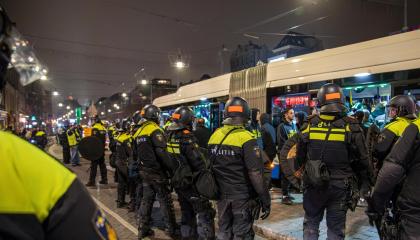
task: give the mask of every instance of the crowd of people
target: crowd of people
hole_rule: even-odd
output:
[[[79,166],[79,149],[83,147],[83,143],[99,143],[100,149],[90,149],[95,157],[91,162],[88,186],[95,186],[98,165],[101,173],[100,185],[108,183],[105,161],[106,135],[110,138],[111,157],[110,162],[116,169],[118,185],[117,207],[129,206],[129,210],[138,212],[139,239],[153,235],[152,222],[152,208],[155,200],[159,201],[167,232],[174,239],[254,239],[253,224],[255,220],[268,218],[271,212],[270,179],[270,168],[272,161],[292,139],[296,139],[296,160],[304,165],[302,174],[304,219],[303,224],[303,236],[305,240],[319,239],[319,224],[326,213],[327,239],[345,239],[346,211],[355,209],[358,200],[362,195],[368,202],[366,213],[370,222],[376,225],[381,239],[420,239],[420,187],[420,120],[417,116],[415,102],[411,96],[397,95],[389,101],[386,115],[389,120],[381,130],[375,122],[363,131],[365,113],[349,117],[345,99],[341,88],[330,82],[319,89],[317,98],[319,111],[306,117],[289,108],[282,112],[283,120],[276,129],[270,123],[270,117],[256,109],[251,109],[245,99],[233,96],[226,102],[222,126],[213,133],[203,128],[203,120],[197,120],[197,128],[193,130],[194,114],[190,107],[182,106],[176,109],[164,130],[160,126],[160,109],[153,105],[148,105],[134,115],[107,129],[99,118],[95,117],[89,141],[82,137],[80,126],[67,126],[60,139],[63,146],[64,162]],[[19,137],[6,131],[0,131],[0,239],[118,239],[117,234],[74,173],[48,154]],[[13,51],[15,27],[5,13],[4,9],[0,7],[0,91],[5,87],[5,76]],[[181,223],[179,227],[176,221],[172,194],[173,190],[177,194],[181,210]],[[292,200],[288,191],[290,183],[283,181],[284,204],[290,204]],[[41,130],[31,134],[31,138],[43,139],[46,133]],[[127,193],[132,201],[128,205],[125,200]],[[216,200],[217,211],[209,201]],[[215,226],[216,214],[218,225],[217,232]]]
[[[380,174],[384,162],[390,161],[387,157],[397,140],[403,136],[404,129],[417,119],[415,103],[410,96],[398,96],[389,101],[388,116],[391,121],[380,130],[374,121],[367,125],[365,111],[351,111],[346,104],[341,88],[333,84],[327,84],[320,89],[318,96],[320,103],[319,112],[309,115],[303,112],[295,112],[291,106],[282,110],[282,119],[278,125],[274,126],[270,115],[249,107],[245,100],[238,97],[232,98],[226,103],[223,125],[213,133],[204,127],[204,119],[195,119],[192,109],[184,106],[177,108],[169,120],[161,128],[159,107],[148,105],[142,110],[106,129],[98,117],[95,124],[99,124],[97,135],[104,141],[109,136],[111,153],[110,164],[116,168],[117,194],[117,207],[127,207],[129,211],[135,211],[139,220],[139,237],[154,235],[151,225],[151,209],[154,201],[158,200],[170,236],[174,238],[195,239],[252,239],[254,235],[252,224],[262,210],[264,219],[269,216],[271,201],[269,190],[271,186],[271,171],[273,160],[277,157],[282,161],[280,153],[286,143],[293,137],[298,137],[296,158],[305,165],[300,191],[304,193],[304,239],[317,239],[319,235],[319,225],[326,209],[328,233],[330,239],[344,239],[344,233],[347,209],[354,210],[360,199],[366,199],[370,205],[367,209],[368,216],[376,221],[385,214],[384,209],[397,210],[387,205],[389,201],[381,202],[382,209],[375,205],[379,191],[373,191],[376,182],[386,177]],[[215,211],[209,201],[207,190],[198,189],[197,178],[202,172],[211,170],[218,188],[217,198],[218,230],[216,235],[214,224]],[[282,173],[281,186],[283,195],[282,204],[293,205],[293,198],[290,194],[291,183]],[[182,214],[181,227],[177,226],[171,194],[173,189],[178,196]],[[382,236],[386,235],[383,222],[376,222]],[[91,186],[95,184],[94,176],[86,185]],[[100,183],[107,184],[105,172]],[[92,167],[91,176],[96,174],[96,167]],[[237,213],[250,213],[245,218]],[[96,164],[102,165],[103,157]],[[127,194],[131,201],[125,202]],[[387,199],[381,196],[380,201]]]

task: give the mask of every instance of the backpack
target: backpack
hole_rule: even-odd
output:
[[[323,159],[326,146],[326,141],[327,143],[332,127],[331,123],[329,127],[324,141],[322,145],[321,153],[319,159],[308,159],[305,164],[303,175],[303,180],[306,185],[313,187],[317,189],[324,189],[328,187],[330,179],[330,174],[328,169]]]

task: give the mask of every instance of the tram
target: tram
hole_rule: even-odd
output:
[[[257,108],[264,112],[272,113],[275,125],[283,108],[290,105],[297,111],[303,111],[310,114],[312,109],[317,105],[316,95],[319,87],[328,82],[333,82],[342,86],[349,106],[358,106],[362,109],[371,110],[371,106],[385,106],[387,101],[394,95],[403,94],[412,95],[420,106],[420,30],[385,37],[312,53],[258,66],[237,72],[231,73],[180,87],[175,93],[157,98],[152,102],[168,113],[181,105],[191,106],[199,117],[205,116],[207,126],[213,130],[220,126],[223,112],[224,102],[231,96],[240,96],[246,98],[252,108]],[[275,161],[272,173],[272,179],[280,179],[279,161]],[[379,112],[377,118],[378,123],[383,118],[384,112]]]

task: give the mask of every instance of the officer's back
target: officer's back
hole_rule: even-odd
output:
[[[374,157],[379,161],[379,169],[384,159],[390,152],[392,147],[395,143],[401,136],[404,131],[416,117],[413,113],[415,111],[415,107],[411,106],[410,97],[405,95],[398,95],[391,99],[388,105],[388,116],[391,120],[384,128],[381,132],[379,136],[373,152]]]
[[[208,144],[209,146],[209,153],[219,156],[215,160],[213,166],[215,174],[217,180],[222,194],[229,198],[245,198],[250,197],[250,191],[252,188],[249,183],[246,173],[247,173],[243,158],[248,155],[243,151],[249,151],[252,153],[254,147],[248,149],[248,145],[251,146],[257,142],[251,133],[241,126],[224,125],[224,126],[215,131],[215,132],[211,137]],[[218,146],[228,133],[230,134],[225,139],[219,149]],[[249,159],[249,161],[257,161],[257,159]]]
[[[106,129],[99,118],[97,116],[95,122],[92,126],[92,135],[98,137],[104,144],[106,141]]]
[[[355,175],[361,176],[363,187],[366,187],[367,174],[366,170],[368,165],[363,133],[356,120],[346,116],[344,96],[340,87],[334,84],[326,84],[318,91],[318,99],[320,107],[320,114],[309,117],[308,122],[303,125],[297,149],[297,160],[305,164],[305,169],[303,180],[305,187],[303,198],[303,203],[305,214],[303,227],[305,240],[319,239],[319,226],[325,211],[328,230],[328,239],[345,239],[345,226],[347,209],[354,209],[356,201],[349,201],[358,197],[348,198],[359,187],[354,180]]]
[[[139,128],[133,136],[135,143],[136,152],[135,154],[140,165],[142,171],[148,174],[155,174],[167,177],[166,173],[175,170],[175,163],[171,162],[166,151],[166,139],[162,130],[157,123],[159,119],[160,110],[154,105],[146,105],[141,113],[143,118],[139,124]],[[152,116],[146,118],[146,116],[150,115]]]

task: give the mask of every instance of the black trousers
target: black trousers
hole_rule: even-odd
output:
[[[305,212],[303,227],[304,235],[304,240],[316,240],[319,236],[319,225],[323,218],[325,210],[326,212],[326,218],[328,230],[327,233],[327,238],[330,240],[344,239],[345,235],[345,227],[347,208],[345,203],[347,196],[347,191],[344,180],[332,180],[328,188],[324,190],[321,190],[308,187],[304,192],[303,197],[303,205]]]
[[[289,194],[290,189],[291,185],[290,182],[285,175],[285,174],[282,173],[281,176],[281,181],[282,195],[284,196],[288,196]]]
[[[102,181],[107,181],[107,170],[104,157],[103,155],[100,159],[93,161],[91,161],[91,165],[90,172],[89,182],[95,183],[96,179],[97,169],[99,165],[101,177]]]
[[[125,201],[125,195],[127,194],[128,190],[128,182],[129,184],[128,175],[128,169],[124,162],[117,161],[117,166],[116,170],[118,178],[117,192],[118,194],[117,202],[120,203],[124,203]]]
[[[194,191],[192,187],[190,187],[183,189],[179,189],[176,191],[178,195],[178,200],[180,205],[181,211],[181,235],[183,239],[200,239],[204,240],[214,239],[215,235],[214,220],[215,215],[215,211],[208,200],[202,198]]]
[[[233,200],[229,199],[224,199],[217,202],[218,214],[218,224],[219,228],[217,234],[217,239],[222,240],[249,240],[254,239],[255,234],[252,227],[254,220],[252,216],[251,210],[249,206],[251,201],[248,199]]]
[[[70,152],[70,148],[66,146],[64,148],[64,145],[62,149],[63,155],[63,162],[67,164],[70,163],[70,157],[71,159]]]
[[[151,216],[152,212],[153,204],[156,198],[159,202],[161,212],[165,221],[167,229],[170,234],[174,234],[176,230],[176,222],[173,202],[169,188],[169,183],[166,179],[160,178],[146,178],[142,176],[143,192],[143,196],[141,202],[140,208],[139,231],[139,236],[145,233],[148,233],[151,229]]]

